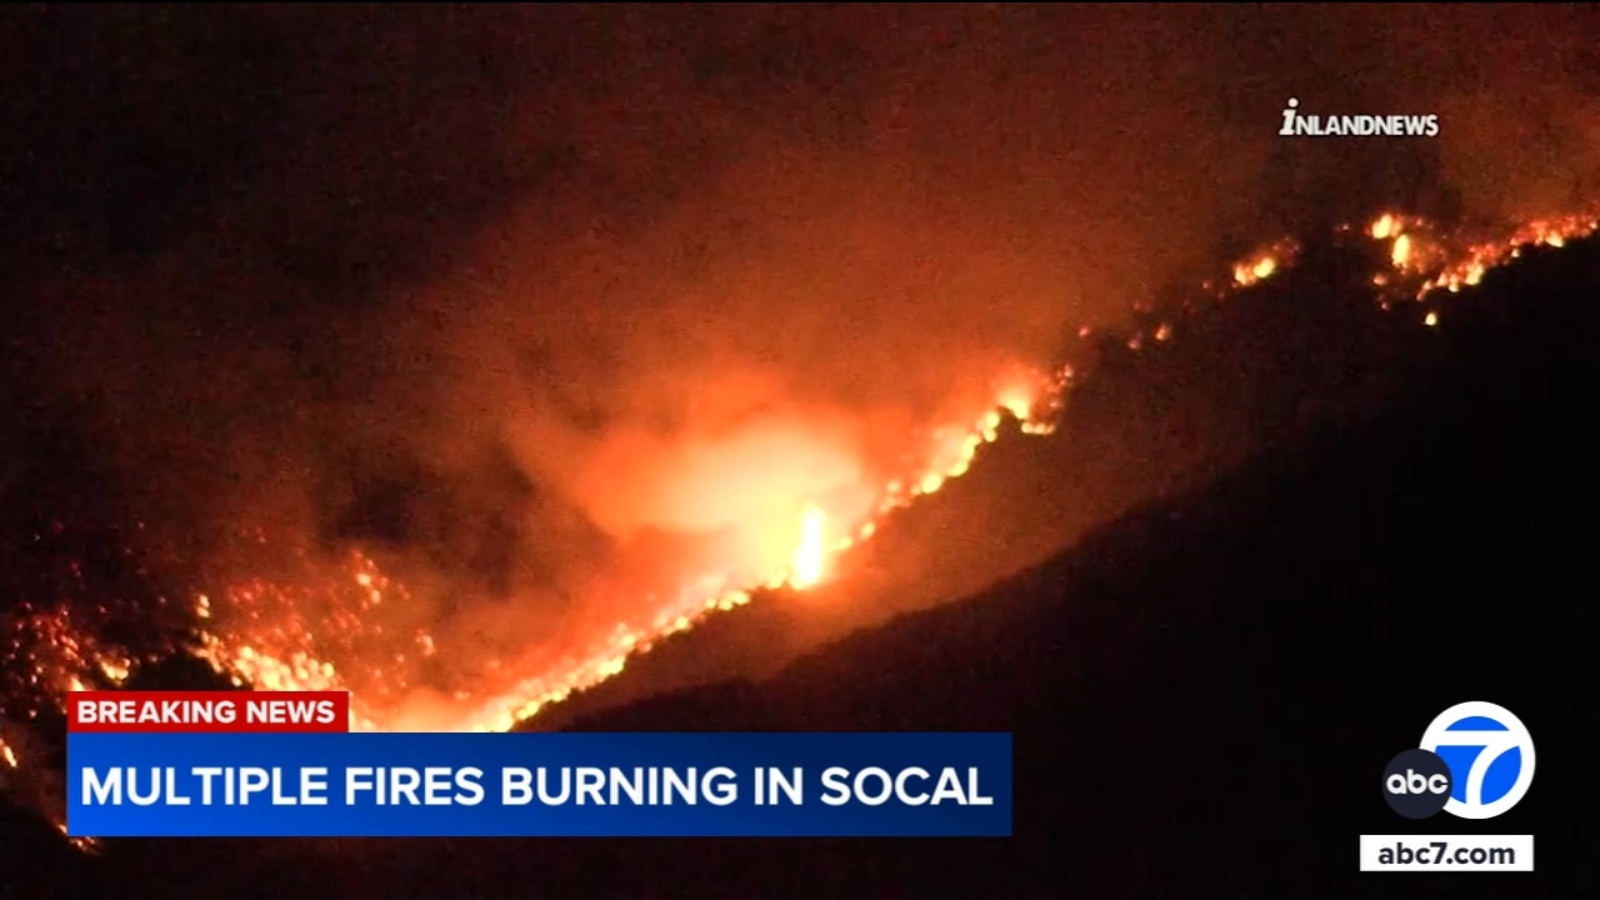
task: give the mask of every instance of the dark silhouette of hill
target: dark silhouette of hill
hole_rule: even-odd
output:
[[[997,840],[113,842],[100,858],[70,857],[43,826],[6,817],[10,880],[20,896],[698,896],[1553,896],[1600,889],[1591,739],[1600,735],[1600,706],[1589,695],[1597,620],[1587,584],[1600,482],[1588,418],[1600,380],[1597,248],[1581,246],[1530,256],[1447,306],[1444,327],[1414,340],[1314,322],[1332,308],[1314,295],[1352,296],[1313,260],[1303,277],[1200,320],[1254,368],[1232,384],[1271,382],[1275,358],[1290,377],[1240,398],[1177,363],[1148,363],[1143,377],[1229,398],[1239,422],[1317,422],[1208,484],[1141,507],[1037,565],[959,602],[912,613],[812,652],[765,680],[725,683],[650,699],[572,722],[581,730],[1005,730],[1015,734],[1017,799],[1014,838]],[[1379,796],[1381,768],[1447,706],[1473,698],[1503,703],[1525,720],[1538,744],[1538,775],[1526,800],[1506,816],[1483,823],[1399,820]],[[1358,874],[1357,835],[1407,833],[1536,834],[1537,871],[1530,875]],[[1394,361],[1375,395],[1354,363],[1409,345],[1425,349]],[[1305,418],[1311,369],[1348,387],[1324,390],[1326,414]],[[1273,342],[1239,345],[1251,332],[1224,319],[1260,316]],[[1291,334],[1315,364],[1274,355]],[[1109,404],[1127,384],[1106,375],[1101,401]]]

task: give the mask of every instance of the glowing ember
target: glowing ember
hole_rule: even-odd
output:
[[[8,704],[20,704],[31,719],[40,709],[61,706],[66,692],[84,689],[89,686],[114,687],[124,682],[134,669],[134,661],[119,649],[100,640],[95,622],[65,606],[46,610],[24,603],[2,624],[10,631],[3,640],[8,662],[7,674],[13,679],[4,693]]]
[[[1298,246],[1291,240],[1285,239],[1259,250],[1247,259],[1234,265],[1232,279],[1235,288],[1246,288],[1255,285],[1279,273],[1292,264],[1298,251]]]

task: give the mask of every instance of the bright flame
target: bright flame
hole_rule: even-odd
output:
[[[1525,248],[1543,246],[1560,248],[1568,241],[1593,234],[1600,226],[1600,221],[1592,216],[1565,216],[1529,221],[1499,239],[1464,240],[1441,234],[1430,222],[1415,218],[1408,220],[1394,213],[1385,213],[1371,224],[1367,232],[1376,240],[1393,240],[1389,257],[1393,268],[1400,271],[1399,286],[1415,286],[1415,299],[1422,299],[1440,291],[1453,293],[1480,283],[1488,271],[1519,257]],[[1373,283],[1383,288],[1394,285],[1396,281],[1379,273]]]
[[[1269,277],[1277,271],[1278,263],[1276,259],[1270,256],[1265,256],[1251,263],[1242,263],[1236,266],[1234,276],[1235,283],[1240,286],[1249,286]]]
[[[797,590],[803,590],[816,584],[823,578],[826,555],[827,514],[821,509],[813,505],[807,505],[801,514],[801,536],[792,561],[793,573],[788,583]]]
[[[1234,265],[1233,270],[1233,284],[1237,289],[1250,287],[1279,273],[1293,263],[1299,248],[1292,240],[1283,239],[1255,252],[1251,257]]]
[[[1391,254],[1392,263],[1397,267],[1405,267],[1410,260],[1412,246],[1410,235],[1400,234],[1394,241]]]

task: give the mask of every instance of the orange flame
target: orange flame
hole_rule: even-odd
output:
[[[1600,219],[1585,214],[1532,220],[1514,229],[1507,235],[1497,240],[1466,241],[1443,234],[1431,223],[1419,218],[1385,212],[1368,227],[1367,233],[1377,241],[1390,241],[1390,262],[1404,284],[1408,278],[1419,279],[1414,296],[1420,300],[1440,291],[1458,292],[1463,288],[1477,285],[1488,272],[1519,257],[1525,248],[1543,246],[1560,248],[1568,241],[1587,236],[1600,229]],[[1396,278],[1380,273],[1373,282],[1381,287],[1395,285]],[[1430,313],[1425,322],[1431,328],[1438,323],[1438,315]]]
[[[1298,248],[1292,240],[1282,239],[1257,251],[1248,258],[1235,264],[1232,270],[1233,287],[1238,288],[1249,288],[1279,273],[1292,264]]]
[[[793,572],[788,583],[797,590],[804,590],[822,581],[827,550],[825,541],[827,529],[827,514],[815,505],[807,505],[801,514],[801,538],[793,558]]]
[[[219,620],[208,595],[197,598],[195,612],[207,625],[199,655],[236,684],[271,689],[350,689],[353,727],[363,730],[505,730],[572,694],[622,672],[630,655],[646,651],[663,638],[694,626],[703,616],[749,603],[747,586],[786,587],[803,592],[825,580],[834,558],[875,534],[881,517],[941,488],[969,470],[981,446],[998,439],[1006,413],[1028,434],[1049,434],[1055,399],[1071,376],[1070,369],[1051,377],[1020,367],[997,382],[986,412],[968,426],[933,430],[919,472],[881,488],[878,501],[857,514],[814,498],[801,504],[798,519],[784,532],[787,549],[772,558],[782,570],[767,574],[712,573],[688,583],[674,598],[657,598],[651,615],[617,622],[610,632],[554,664],[548,659],[491,659],[474,690],[459,692],[426,711],[408,708],[407,694],[413,690],[407,659],[434,653],[434,637],[421,628],[404,648],[393,634],[386,645],[398,648],[393,657],[374,659],[369,647],[378,637],[362,615],[394,594],[398,607],[406,608],[405,587],[391,581],[370,557],[355,554],[345,581],[310,592],[260,581],[231,586],[222,596],[229,615]],[[353,654],[330,647],[330,637],[363,634],[365,640],[347,640],[361,651]],[[333,611],[317,619],[307,611],[320,608]],[[739,473],[743,485],[759,468]]]

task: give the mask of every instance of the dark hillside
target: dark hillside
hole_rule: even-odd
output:
[[[152,895],[363,895],[376,890],[403,896],[906,896],[1381,895],[1550,896],[1596,887],[1590,740],[1596,733],[1596,704],[1588,695],[1597,623],[1587,583],[1600,481],[1587,414],[1600,381],[1594,249],[1582,248],[1540,257],[1495,278],[1451,319],[1449,362],[1377,418],[1320,432],[1267,454],[1207,487],[1146,508],[1092,534],[1072,550],[963,602],[914,614],[809,655],[764,684],[728,685],[659,698],[577,723],[587,729],[1009,730],[1016,734],[1018,810],[1013,839],[986,841],[643,841],[367,842],[305,848],[215,842],[187,845],[124,841],[81,869],[36,856],[34,875],[93,870]],[[1487,699],[1515,709],[1538,741],[1538,778],[1524,803],[1493,823],[1401,822],[1378,793],[1381,767],[1448,704]],[[1538,867],[1534,875],[1362,876],[1355,869],[1358,834],[1449,831],[1537,835]]]

